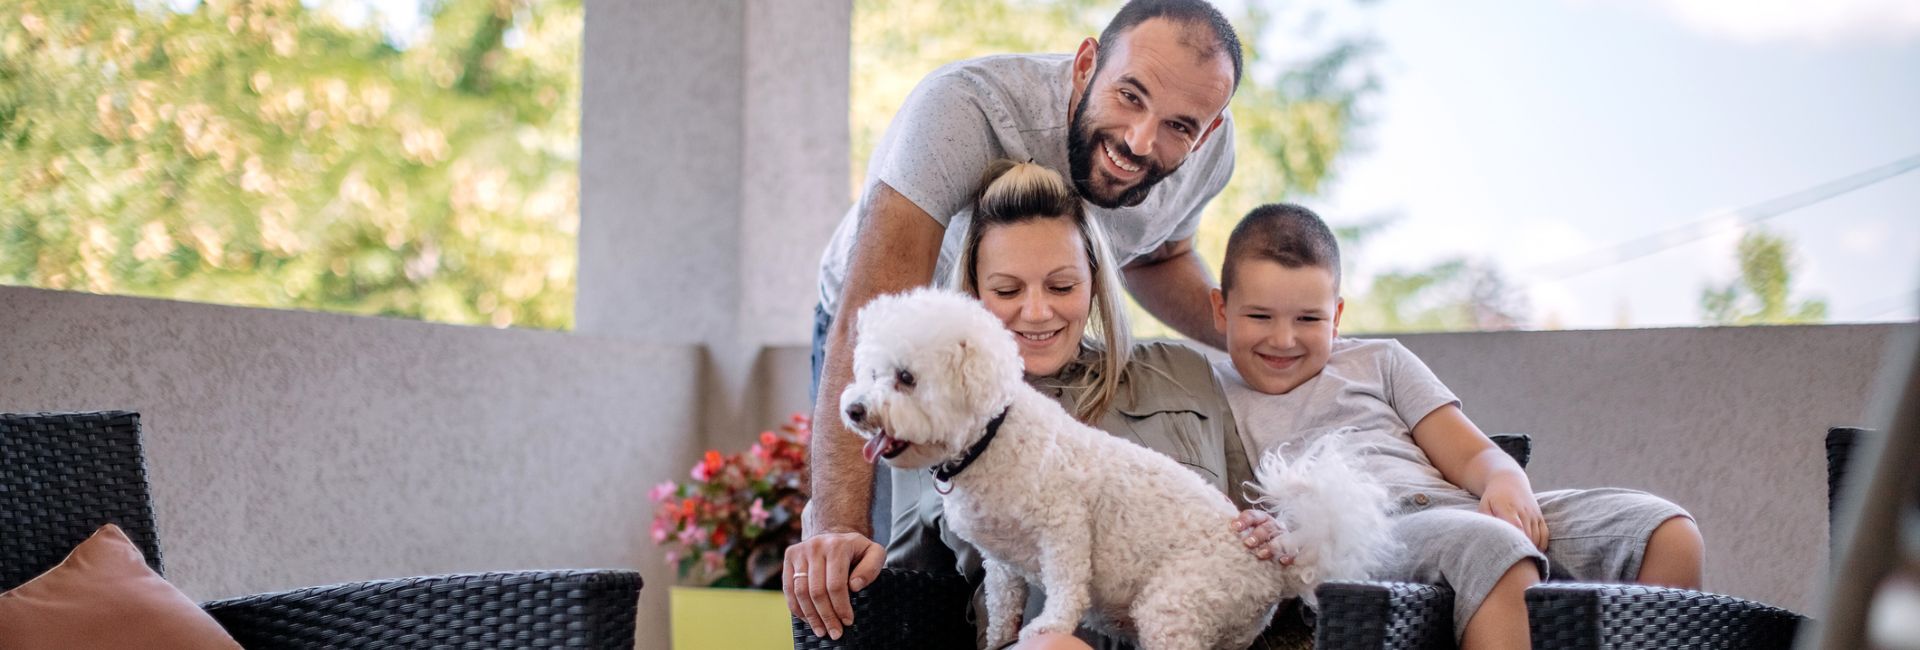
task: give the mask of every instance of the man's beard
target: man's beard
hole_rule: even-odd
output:
[[[1136,206],[1145,200],[1153,186],[1177,169],[1162,169],[1156,161],[1135,156],[1123,142],[1109,140],[1105,134],[1092,133],[1085,125],[1091,91],[1090,85],[1075,110],[1069,125],[1068,157],[1072,179],[1082,198],[1099,207],[1109,209]],[[1143,166],[1146,173],[1136,184],[1120,193],[1117,197],[1109,197],[1096,193],[1093,181],[1095,162],[1093,155],[1105,155],[1102,144],[1109,146],[1126,161]]]

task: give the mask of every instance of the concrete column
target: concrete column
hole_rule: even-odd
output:
[[[793,376],[780,370],[808,359],[766,353],[772,347],[810,343],[818,258],[847,204],[850,7],[850,0],[588,0],[583,98],[582,213],[577,329],[583,333],[706,346],[708,360],[702,381],[705,442],[724,450],[743,450],[756,433],[806,405],[806,385],[771,385],[757,378]]]

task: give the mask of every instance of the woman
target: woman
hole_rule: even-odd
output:
[[[1188,347],[1167,343],[1131,343],[1117,270],[1099,224],[1087,218],[1079,198],[1061,175],[1040,165],[1002,160],[990,165],[977,195],[950,286],[977,298],[1015,334],[1029,383],[1059,400],[1078,420],[1168,455],[1206,479],[1243,510],[1249,509],[1236,486],[1250,479],[1249,464],[1224,396],[1204,356]],[[942,525],[942,504],[926,472],[893,470],[893,537],[888,546],[887,565],[935,572],[951,572],[956,566],[977,584],[984,572],[977,551]],[[1243,514],[1238,526],[1257,521],[1252,552],[1265,560],[1275,556],[1269,542],[1278,529],[1269,518],[1254,511]],[[1037,639],[1020,647],[1086,647],[1074,639]],[[1035,590],[1028,599],[1027,621],[1038,614],[1044,597]],[[983,613],[983,599],[976,591],[975,610]]]

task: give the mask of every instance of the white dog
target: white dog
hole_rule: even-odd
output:
[[[1362,579],[1390,550],[1386,494],[1327,436],[1293,459],[1270,453],[1259,465],[1259,500],[1287,530],[1281,544],[1297,557],[1291,567],[1254,558],[1228,526],[1237,513],[1224,496],[1169,457],[1079,423],[1055,402],[1024,383],[1016,344],[1001,323],[974,300],[959,294],[924,289],[876,299],[859,312],[853,381],[841,396],[842,418],[864,438],[868,462],[881,455],[894,467],[932,470],[945,499],[946,520],[955,533],[977,546],[985,559],[989,643],[996,647],[1012,640],[1024,605],[1026,582],[1041,585],[1047,598],[1041,615],[1019,632],[1022,640],[1043,633],[1071,633],[1079,623],[1136,638],[1144,649],[1246,647],[1262,631],[1278,601],[1293,595],[1311,599],[1314,586],[1327,579]]]

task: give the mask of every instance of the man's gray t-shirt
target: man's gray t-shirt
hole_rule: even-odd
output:
[[[936,284],[947,279],[971,215],[969,203],[988,164],[995,159],[1033,160],[1066,176],[1070,173],[1067,152],[1072,56],[1061,54],[988,56],[949,64],[930,74],[912,91],[872,153],[859,201],[842,218],[823,256],[820,269],[820,302],[829,314],[834,313],[844,283],[859,222],[876,182],[883,182],[939,221],[946,229],[934,277]],[[1230,114],[1219,128],[1171,174],[1154,187],[1141,205],[1111,210],[1087,206],[1109,235],[1118,264],[1124,265],[1170,241],[1190,238],[1196,233],[1203,208],[1227,183],[1233,168],[1233,128]]]
[[[1331,356],[1324,371],[1287,393],[1273,396],[1252,389],[1226,359],[1214,363],[1251,462],[1257,466],[1260,457],[1284,444],[1296,450],[1315,437],[1346,429],[1350,445],[1372,447],[1364,456],[1368,467],[1396,497],[1414,491],[1444,491],[1461,489],[1446,481],[1411,437],[1411,428],[1438,408],[1461,403],[1421,360],[1394,339],[1334,339]]]

